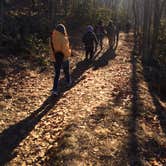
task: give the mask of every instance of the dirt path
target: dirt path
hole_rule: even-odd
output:
[[[6,96],[4,105],[1,104],[3,111],[0,112],[0,163],[7,163],[7,165],[59,165],[76,166],[80,165],[123,166],[131,165],[135,166],[144,165],[162,165],[166,164],[166,159],[165,114],[165,103],[160,101],[151,91],[150,87],[146,81],[146,75],[141,63],[134,50],[134,40],[132,35],[121,34],[119,45],[115,53],[106,48],[97,55],[93,62],[87,62],[83,61],[83,57],[73,57],[72,64],[72,77],[74,81],[73,87],[69,90],[64,84],[61,88],[61,97],[55,98],[48,95],[52,84],[52,73],[37,74],[32,72],[20,73],[11,76],[11,81],[9,92],[12,96]],[[10,81],[10,79],[3,82],[3,85]]]

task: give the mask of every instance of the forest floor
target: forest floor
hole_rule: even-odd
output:
[[[146,67],[142,65],[140,58],[136,50],[132,33],[126,34],[121,32],[118,46],[115,52],[108,49],[107,42],[105,42],[105,48],[95,56],[92,61],[84,61],[83,51],[79,52],[80,56],[71,57],[71,71],[73,82],[73,87],[67,88],[62,78],[60,85],[61,92],[60,96],[56,97],[50,95],[50,89],[52,88],[53,74],[53,70],[50,64],[49,69],[42,72],[27,70],[12,70],[7,77],[1,81],[0,92],[1,90],[0,103],[0,165],[9,165],[13,166],[26,165],[34,165],[81,166],[85,165],[104,166],[162,166],[166,165],[166,102],[162,101],[153,91],[147,77]]]

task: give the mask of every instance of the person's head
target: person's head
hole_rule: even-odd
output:
[[[113,21],[111,19],[109,22],[109,26],[112,26],[113,25]]]
[[[65,26],[62,24],[58,24],[55,29],[59,32],[65,35],[67,34]]]
[[[98,25],[103,25],[103,21],[101,20],[99,20]]]
[[[87,28],[87,32],[93,32],[94,30],[94,29],[92,25],[88,25]]]

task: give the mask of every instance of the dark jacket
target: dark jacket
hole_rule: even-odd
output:
[[[105,29],[103,25],[96,25],[95,28],[95,32],[98,37],[103,37],[105,34]]]
[[[95,42],[97,45],[98,43],[98,41],[95,33],[93,32],[89,32],[85,33],[82,39],[83,43],[84,43],[86,48],[93,47],[94,47]]]
[[[113,36],[115,33],[115,26],[113,24],[109,24],[107,27],[107,33],[109,36]]]

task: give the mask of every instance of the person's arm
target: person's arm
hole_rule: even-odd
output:
[[[97,45],[99,43],[97,37],[95,33],[93,33],[93,37],[96,44]]]
[[[107,35],[109,35],[110,29],[109,25],[108,27],[107,25],[106,30]]]
[[[71,56],[71,49],[70,49],[68,37],[65,37],[62,47],[64,47],[62,49],[65,57],[67,57]]]
[[[53,32],[50,36],[49,43],[50,53],[49,51],[50,55],[50,59],[51,61],[55,61],[55,50],[53,48],[53,38],[52,40],[53,36]]]
[[[106,27],[102,26],[103,35],[106,35],[107,34],[107,30]]]
[[[95,33],[93,33],[93,37],[95,42],[95,51],[97,51],[97,47],[99,42]]]

